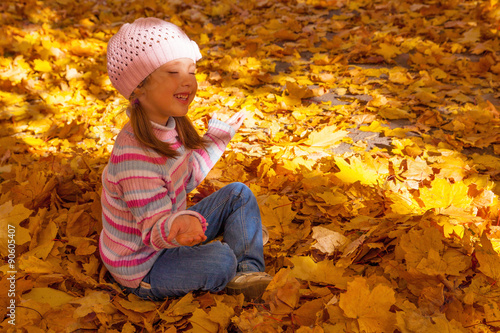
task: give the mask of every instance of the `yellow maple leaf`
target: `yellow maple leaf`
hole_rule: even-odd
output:
[[[160,317],[164,320],[168,322],[175,322],[181,317],[185,315],[193,313],[198,307],[199,303],[194,300],[192,293],[189,293],[180,299],[170,304],[168,308],[164,311],[160,313]]]
[[[459,322],[453,319],[448,320],[444,314],[438,314],[431,316],[423,315],[420,310],[415,309],[411,311],[405,309],[405,311],[398,311],[396,315],[397,319],[397,328],[403,333],[415,333],[413,332],[426,333],[442,332],[453,333],[465,333],[466,331]],[[409,303],[407,300],[405,303]]]
[[[429,247],[428,251],[427,256],[422,258],[417,265],[416,269],[424,274],[437,276],[442,275],[453,275],[458,276],[460,272],[467,268],[469,261],[465,260],[467,257],[458,253],[450,251],[446,251],[442,257],[439,252]]]
[[[156,305],[151,301],[146,301],[131,293],[131,294],[128,295],[127,299],[118,299],[117,301],[123,308],[134,311],[135,312],[142,313],[149,312],[153,311],[157,309]]]
[[[353,279],[344,275],[346,269],[342,268],[336,267],[332,261],[326,260],[317,263],[309,256],[293,256],[290,260],[294,265],[292,272],[296,278],[313,282],[334,285],[340,289],[345,289],[347,282]]]
[[[54,239],[56,238],[58,230],[57,225],[53,221],[49,221],[46,225],[42,227],[41,223],[38,216],[31,219],[30,226],[33,231],[33,236],[30,245],[30,254],[34,256],[45,260],[49,254],[52,250],[55,243]]]
[[[252,307],[241,312],[241,314],[232,318],[232,322],[236,324],[238,328],[244,332],[254,332],[258,333],[271,332],[277,332],[281,331],[280,323],[272,318],[270,318],[265,312],[259,311],[256,307]]]
[[[398,189],[394,190],[389,190],[385,192],[386,197],[391,201],[390,207],[393,212],[397,214],[404,215],[414,215],[419,214],[423,211],[414,197],[405,186]]]
[[[262,217],[263,224],[268,227],[271,239],[281,237],[287,225],[292,222],[296,214],[292,209],[292,203],[286,196],[273,195],[258,198]]]
[[[458,237],[462,238],[464,234],[465,228],[463,224],[462,224],[458,221],[454,219],[450,218],[450,216],[449,216],[442,215],[437,218],[437,224],[443,228],[443,232],[446,237],[458,236]],[[466,215],[466,221],[469,222],[470,220],[470,215]]]
[[[340,140],[347,136],[350,132],[343,130],[338,130],[337,127],[332,125],[333,126],[326,126],[318,132],[312,132],[304,143],[312,147],[331,147],[339,143]]]
[[[399,47],[398,47],[394,45],[385,43],[381,43],[380,45],[379,43],[379,49],[375,50],[374,52],[378,54],[383,56],[386,61],[387,61],[398,55],[402,53]]]
[[[432,174],[433,172],[432,168],[428,165],[426,161],[421,159],[422,158],[418,157],[414,160],[410,159],[407,160],[407,170],[402,174],[405,178],[420,181],[422,181]]]
[[[464,304],[471,305],[473,304],[482,298],[489,295],[492,291],[492,287],[490,278],[483,274],[476,274],[472,276],[470,285],[464,289]]]
[[[90,56],[95,55],[96,51],[96,49],[98,49],[106,46],[100,45],[97,44],[95,39],[91,41],[89,40],[71,40],[70,47],[70,51],[77,56],[86,57]],[[98,41],[102,44],[104,42]]]
[[[284,167],[288,170],[293,171],[299,172],[304,169],[307,170],[311,171],[313,166],[317,163],[313,160],[303,158],[305,157],[299,156],[301,157],[297,157],[292,160],[283,160]]]
[[[222,329],[227,328],[235,312],[233,307],[230,303],[226,304],[222,298],[217,298],[216,296],[215,300],[216,306],[212,307],[209,314],[210,316],[210,320],[218,324],[219,328]]]
[[[477,268],[487,276],[493,279],[498,282],[500,281],[500,257],[498,253],[494,249],[491,242],[487,237],[486,233],[483,233],[480,239],[481,241],[481,246],[476,246],[475,254],[480,266]]]
[[[0,227],[2,231],[0,235],[0,253],[3,257],[7,257],[9,253],[9,249],[14,249],[13,245],[8,248],[8,244],[23,245],[31,240],[31,237],[28,229],[20,226],[19,224],[25,220],[31,215],[33,211],[24,207],[24,206],[20,204],[12,206],[12,200],[0,205]]]
[[[66,304],[74,299],[75,297],[68,294],[62,291],[51,288],[45,287],[35,287],[37,288],[32,288],[29,292],[22,295],[22,299],[30,299],[42,303],[46,303],[52,307],[58,307],[62,305]]]
[[[335,163],[339,167],[340,171],[334,174],[335,176],[345,183],[350,184],[354,183],[358,181],[362,184],[367,185],[373,185],[377,184],[378,180],[378,171],[368,168],[366,164],[359,158],[355,156],[350,158],[349,163],[344,159],[339,157],[334,157]]]
[[[420,272],[429,275],[437,276],[442,275],[452,275],[457,276],[468,267],[470,266],[470,258],[467,256],[453,249],[446,249],[443,244],[443,238],[440,232],[435,228],[429,226],[422,230],[413,229],[401,237],[399,245],[405,253],[406,264],[408,268],[415,268]]]
[[[437,102],[439,101],[439,97],[433,93],[436,91],[433,89],[421,89],[415,94],[415,98],[421,102],[426,104],[430,104],[433,102]]]
[[[52,67],[49,61],[39,59],[35,59],[34,62],[34,70],[41,72],[50,72],[52,71]]]
[[[310,194],[316,199],[319,198],[324,201],[327,205],[332,206],[333,206],[344,203],[348,201],[348,198],[343,194],[341,189],[336,187],[331,187],[328,191],[324,192],[319,192]]]
[[[444,79],[448,77],[448,74],[440,68],[433,68],[431,72],[431,76],[436,79]]]
[[[288,81],[285,87],[285,91],[290,95],[300,99],[312,97],[313,93],[311,89],[310,89],[306,86],[301,86],[298,84],[294,82]]]
[[[302,102],[303,101],[299,98],[293,95],[287,95],[283,94],[283,96],[276,96],[276,99],[284,109],[290,109],[293,107],[299,106]]]
[[[429,249],[433,249],[439,253],[444,250],[444,246],[442,242],[442,237],[440,233],[437,229],[431,227],[427,227],[422,230],[413,229],[401,236],[399,245],[405,253],[405,258],[407,267],[417,267],[423,258],[427,258]]]
[[[430,166],[434,168],[439,169],[439,175],[443,178],[447,178],[452,179],[455,181],[461,181],[467,174],[470,168],[467,162],[457,154],[451,154],[438,157]]]
[[[209,315],[203,310],[198,308],[193,311],[192,315],[189,320],[193,327],[193,332],[206,332],[215,333],[220,332],[221,327],[215,322],[211,320],[211,315],[213,308]]]
[[[426,206],[424,207],[428,209],[439,208],[446,208],[452,206],[460,208],[468,208],[474,200],[468,196],[468,186],[462,182],[458,182],[451,184],[448,180],[441,178],[437,178],[431,182],[431,187],[425,187],[420,189],[420,198]]]
[[[84,317],[89,314],[93,313],[106,315],[110,315],[118,311],[111,303],[110,295],[106,292],[102,291],[91,291],[84,297],[71,301],[72,304],[79,304],[80,306],[75,310],[74,314],[74,318],[80,318]]]
[[[475,164],[491,169],[499,169],[500,167],[500,158],[491,155],[483,154],[473,154],[472,156],[474,164]]]
[[[284,314],[288,314],[298,306],[300,298],[300,284],[291,269],[283,268],[278,271],[268,286],[262,298],[273,304],[273,312]]]
[[[388,127],[381,123],[377,120],[375,120],[369,123],[371,124],[368,126],[360,126],[359,129],[361,131],[373,132],[377,132],[381,133],[385,131]]]
[[[391,307],[396,301],[394,290],[386,285],[379,284],[371,289],[368,284],[366,278],[360,277],[356,277],[352,282],[348,283],[346,292],[340,295],[339,305],[347,317],[356,319],[358,323],[361,332],[370,332],[379,333],[393,332],[395,328],[396,320],[395,314],[389,311]]]
[[[19,259],[18,267],[28,273],[43,273],[48,274],[60,271],[63,269],[56,266],[50,262],[39,259],[33,256],[24,256]]]
[[[23,56],[19,55],[13,60],[10,58],[0,58],[0,68],[2,68],[0,71],[0,77],[4,80],[10,80],[14,84],[18,83],[25,79],[27,79],[31,71],[30,65],[23,59]],[[2,94],[5,94],[7,92],[2,91]]]
[[[468,44],[476,43],[479,40],[481,33],[480,27],[475,27],[467,31],[463,34],[463,38],[461,39],[460,40],[461,43]]]
[[[409,85],[413,80],[409,75],[405,69],[398,67],[394,68],[389,71],[389,81],[400,84]]]
[[[316,321],[318,314],[322,313],[322,311],[325,307],[325,303],[323,299],[320,298],[308,301],[303,304],[297,309],[293,311],[293,316],[297,324],[301,326],[301,328],[310,327],[314,325]],[[300,333],[304,333],[307,331],[299,329],[295,332]],[[318,333],[323,331],[321,330],[312,330],[311,333],[317,332]]]

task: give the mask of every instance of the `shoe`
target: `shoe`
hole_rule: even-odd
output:
[[[260,298],[271,281],[272,277],[268,274],[264,272],[240,272],[226,285],[225,290],[227,294],[232,295],[240,294],[244,294],[246,302]]]
[[[268,230],[266,226],[262,225],[263,242],[263,245],[267,244],[269,240],[269,235]]]

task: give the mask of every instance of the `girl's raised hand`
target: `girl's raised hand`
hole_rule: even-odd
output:
[[[191,215],[180,215],[173,221],[171,227],[167,241],[171,242],[174,238],[181,246],[193,246],[198,244],[206,240],[207,238],[204,233],[199,219]]]
[[[246,118],[246,113],[242,111],[240,111],[235,114],[228,119],[226,120],[219,119],[217,114],[215,112],[212,116],[212,118],[221,120],[229,125],[236,131],[240,128]]]

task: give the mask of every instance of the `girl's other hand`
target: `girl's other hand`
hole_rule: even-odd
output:
[[[236,131],[240,128],[246,118],[246,113],[242,111],[240,111],[235,114],[228,119],[226,120],[219,119],[217,114],[215,112],[212,116],[212,118],[221,120],[229,125]]]
[[[174,239],[182,246],[193,246],[198,244],[206,240],[207,238],[204,233],[199,219],[194,216],[190,215],[180,215],[173,221],[171,227],[169,235],[166,240],[170,242]]]

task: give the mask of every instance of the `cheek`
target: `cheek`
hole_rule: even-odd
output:
[[[155,90],[153,92],[155,96],[162,98],[172,95],[175,90],[175,89],[172,88],[172,85],[168,84],[159,84]]]

